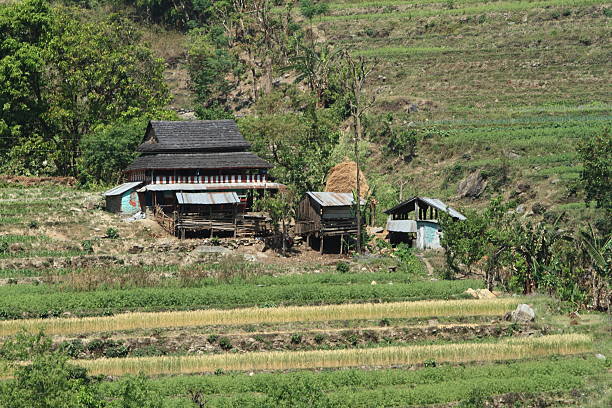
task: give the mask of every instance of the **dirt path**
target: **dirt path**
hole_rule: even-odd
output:
[[[425,264],[427,271],[428,276],[433,277],[434,273],[434,270],[432,266],[428,260],[421,254],[417,254],[416,256]]]

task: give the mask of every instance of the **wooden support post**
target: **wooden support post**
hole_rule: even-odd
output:
[[[182,239],[184,240],[185,238],[185,228],[180,228],[181,238]]]
[[[312,234],[308,233],[306,239],[307,247],[310,248],[311,242],[311,235]]]
[[[322,234],[320,237],[320,254],[323,254],[324,246],[324,238]]]
[[[340,254],[343,254],[343,248],[344,234],[341,234],[340,237]]]

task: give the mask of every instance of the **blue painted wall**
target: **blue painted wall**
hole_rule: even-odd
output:
[[[422,249],[436,249],[440,248],[440,234],[437,230],[441,228],[438,223],[427,221],[417,221],[417,248]]]
[[[139,202],[138,195],[135,190],[129,190],[121,195],[121,213],[127,213],[132,214],[137,212],[140,210],[140,206]]]

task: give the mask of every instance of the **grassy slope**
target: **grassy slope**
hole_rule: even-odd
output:
[[[433,1],[363,0],[331,0],[329,13],[316,22],[322,40],[354,50],[355,54],[378,59],[379,65],[370,82],[371,89],[381,90],[375,110],[381,113],[391,112],[401,121],[419,126],[434,126],[443,132],[420,144],[417,158],[410,163],[381,156],[385,141],[372,141],[367,171],[372,184],[376,186],[383,208],[397,200],[399,182],[406,182],[403,195],[416,194],[440,196],[460,206],[481,206],[491,194],[513,192],[518,183],[528,183],[532,188],[520,197],[526,203],[527,211],[534,202],[556,210],[584,210],[579,197],[567,195],[569,183],[578,177],[581,168],[574,149],[578,139],[601,131],[612,123],[610,89],[606,74],[611,54],[609,45],[611,8],[602,0],[494,1],[472,0]],[[175,79],[184,75],[181,63],[182,50],[176,33],[161,33],[150,37],[161,55],[173,61],[168,68],[177,107],[189,105],[184,79],[180,87]],[[489,186],[479,201],[454,200],[458,181],[475,169],[480,169],[490,176]],[[506,168],[509,179],[505,182],[497,177]]]
[[[601,132],[612,123],[609,85],[606,74],[610,57],[609,38],[610,9],[598,1],[491,2],[464,0],[450,2],[392,1],[373,2],[349,0],[332,4],[330,15],[322,18],[319,27],[328,41],[354,49],[356,54],[378,59],[379,67],[372,77],[371,86],[381,89],[376,108],[379,112],[392,112],[407,124],[412,122],[417,126],[434,126],[440,130],[438,134],[420,144],[417,158],[410,163],[380,158],[380,146],[373,145],[369,172],[380,192],[385,192],[382,202],[396,198],[398,182],[405,181],[404,194],[429,194],[446,198],[461,206],[481,205],[489,195],[502,192],[509,195],[519,182],[530,184],[531,190],[520,197],[529,206],[537,202],[551,208],[570,210],[582,207],[579,197],[567,197],[568,184],[579,176],[580,164],[574,151],[578,138]],[[482,200],[472,202],[455,200],[457,182],[474,169],[480,169],[490,176],[489,186]],[[510,179],[504,183],[498,176],[505,167]]]

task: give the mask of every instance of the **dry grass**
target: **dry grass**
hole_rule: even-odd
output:
[[[0,336],[7,336],[15,334],[23,329],[30,331],[44,330],[49,335],[62,335],[97,332],[103,332],[127,330],[215,325],[250,324],[266,323],[324,321],[362,319],[450,317],[457,316],[498,316],[512,309],[521,302],[522,298],[499,298],[484,300],[446,300],[382,303],[374,303],[270,308],[251,308],[224,310],[205,310],[147,313],[129,313],[106,317],[13,320],[0,322]]]
[[[588,352],[592,347],[590,336],[578,334],[544,336],[536,338],[521,338],[506,340],[495,343],[471,343],[416,346],[390,347],[368,349],[324,350],[297,352],[265,352],[238,354],[187,356],[83,360],[78,360],[77,364],[83,366],[93,375],[101,374],[116,376],[143,372],[147,375],[174,374],[184,374],[214,371],[218,369],[243,371],[252,370],[281,370],[315,368],[330,368],[364,366],[383,366],[420,364],[428,360],[439,362],[456,362],[513,360],[555,355],[566,355]]]

